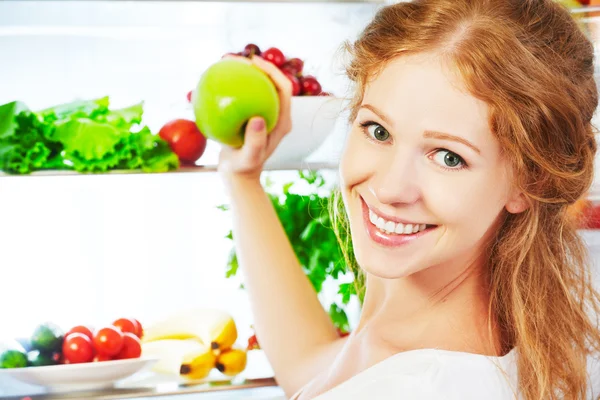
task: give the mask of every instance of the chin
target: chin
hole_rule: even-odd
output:
[[[402,249],[387,249],[375,243],[366,235],[353,227],[351,223],[351,229],[353,240],[353,246],[356,259],[359,266],[364,272],[382,279],[396,279],[405,278],[428,268],[430,264],[421,249],[409,252]]]

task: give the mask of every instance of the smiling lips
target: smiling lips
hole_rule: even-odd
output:
[[[367,232],[370,238],[377,243],[389,247],[395,247],[403,245],[421,237],[432,231],[437,226],[418,223],[396,222],[388,220],[382,217],[368,207],[365,202],[361,199],[363,210],[363,216]]]
[[[410,224],[396,223],[392,221],[388,221],[383,218],[378,216],[373,211],[369,209],[369,218],[370,222],[378,228],[386,233],[393,234],[410,234],[415,233],[426,230],[426,224]]]

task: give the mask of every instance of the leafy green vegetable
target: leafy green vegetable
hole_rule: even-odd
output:
[[[140,169],[145,172],[165,172],[179,168],[179,160],[168,144],[146,127],[133,131],[134,127],[142,122],[143,110],[143,102],[126,108],[111,110],[108,96],[99,99],[85,100],[63,104],[36,112],[31,112],[22,102],[13,102],[0,106],[0,168],[7,173],[24,174],[43,169],[73,169],[80,172],[105,172],[112,169]]]
[[[308,183],[310,189],[308,194],[299,194],[290,192],[297,182],[288,182],[282,186],[283,196],[275,195],[272,181],[267,183],[267,191],[294,251],[304,271],[316,292],[320,293],[328,277],[338,280],[340,276],[350,271],[345,261],[333,228],[329,210],[333,198],[329,193],[318,194],[325,185],[325,179],[320,173],[313,171],[309,172],[299,171],[300,182]],[[330,305],[329,313],[334,324],[343,331],[348,329],[348,321],[343,306],[348,304],[352,296],[357,296],[355,283],[339,283],[338,292],[342,297],[342,308],[334,303]],[[238,269],[238,260],[234,249],[231,250],[226,268],[226,278],[236,276]],[[222,205],[217,207],[225,211],[230,208],[226,205]],[[233,234],[230,230],[226,238],[233,240]]]

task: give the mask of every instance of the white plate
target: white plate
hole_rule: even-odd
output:
[[[82,390],[91,390],[112,387],[115,382],[130,376],[158,361],[154,358],[142,357],[143,358],[74,364],[68,364],[48,366],[6,369],[0,369],[0,375],[9,376],[23,382],[44,387],[50,392]]]

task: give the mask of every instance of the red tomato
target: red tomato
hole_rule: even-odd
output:
[[[136,336],[141,339],[143,336],[143,327],[141,323],[136,319],[132,319],[137,323],[138,329],[137,333],[136,331]]]
[[[97,352],[109,356],[113,356],[120,352],[123,346],[123,333],[117,328],[113,326],[109,326],[99,330],[94,337],[94,345]]]
[[[84,363],[92,361],[94,356],[94,349],[91,340],[84,334],[75,332],[67,336],[64,340],[62,349],[64,358],[66,363],[74,364],[75,363]]]
[[[80,333],[86,336],[92,341],[93,341],[93,334],[92,330],[88,327],[84,325],[80,325],[74,327],[65,334],[65,337],[72,333]]]
[[[140,339],[132,333],[126,332],[123,337],[123,347],[119,353],[115,357],[115,359],[125,359],[140,358],[142,350]]]
[[[114,321],[112,325],[120,329],[122,333],[130,332],[135,334],[139,331],[139,327],[136,320],[128,318],[121,318],[115,321]]]
[[[199,130],[195,122],[190,120],[182,119],[176,119],[165,124],[159,132],[159,136],[168,143],[173,151],[178,157],[183,164],[193,164],[202,156],[206,148],[207,140]]]
[[[94,356],[93,362],[98,362],[109,361],[113,359],[112,357],[107,355],[98,353],[95,357]]]

